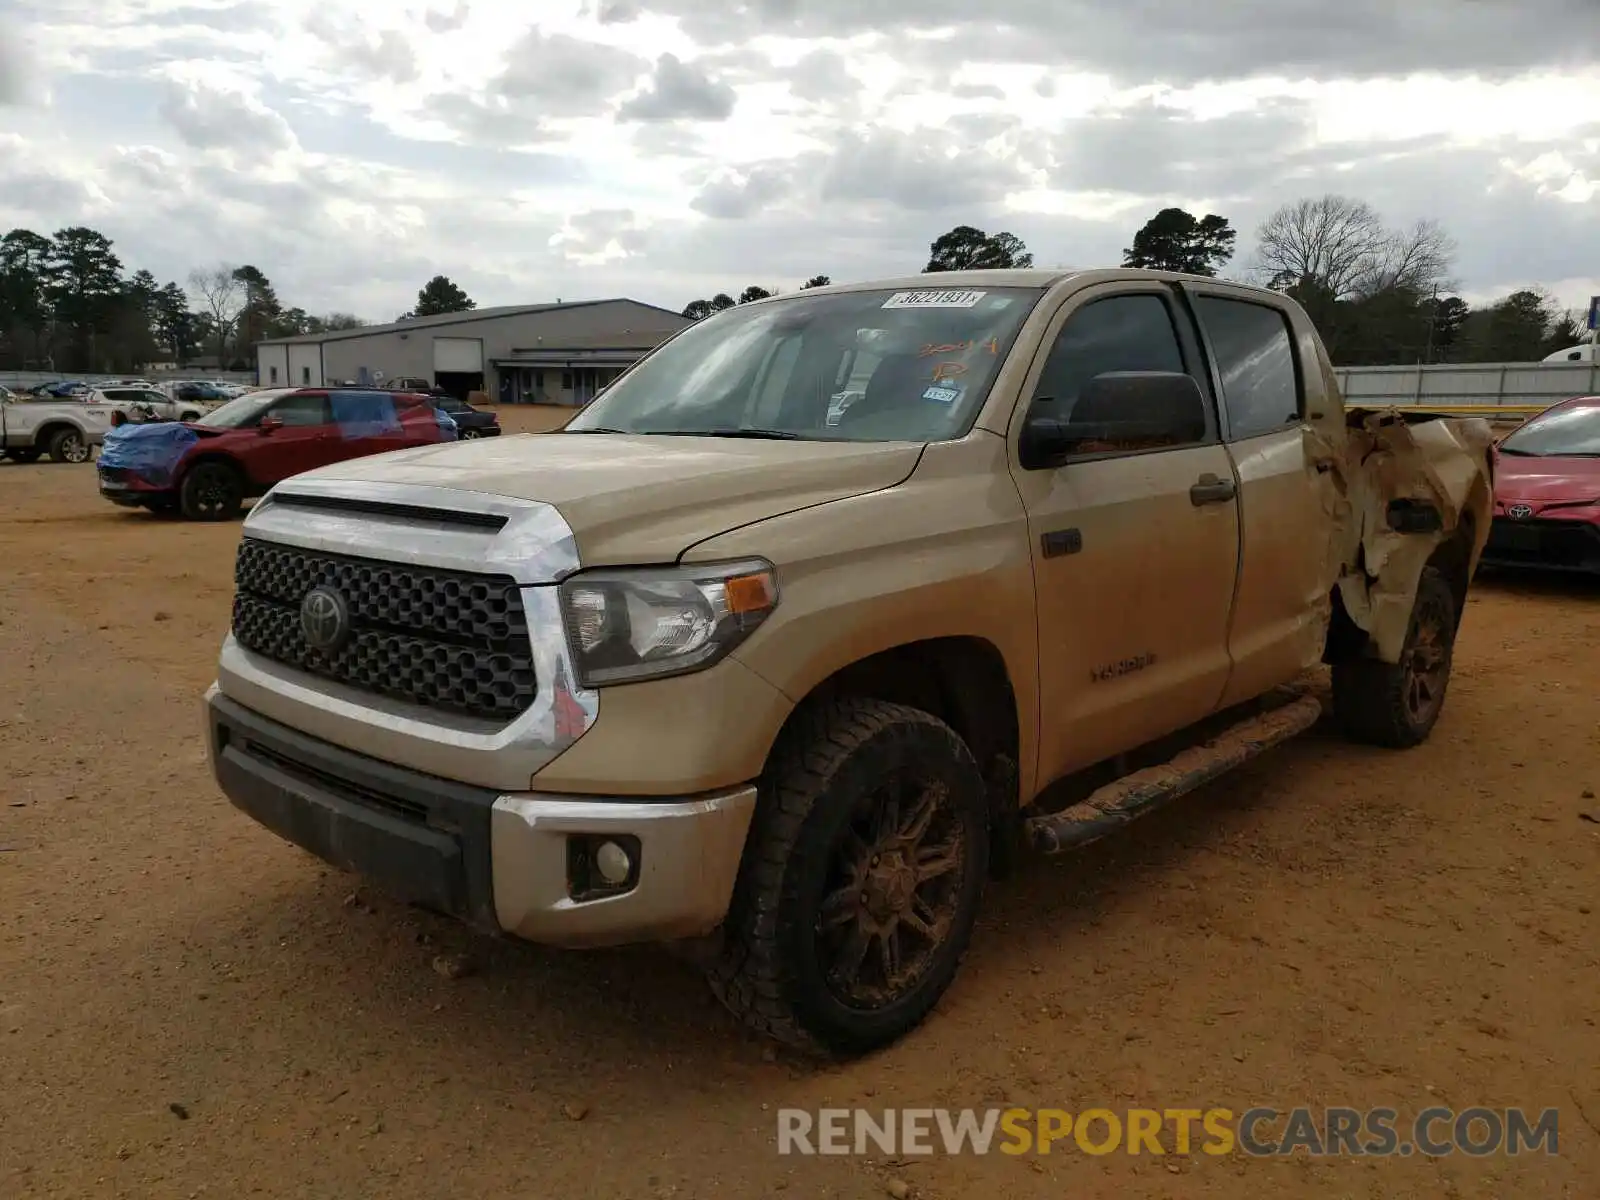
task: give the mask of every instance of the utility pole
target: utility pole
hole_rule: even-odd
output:
[[[1438,287],[1435,283],[1432,292],[1432,297],[1430,305],[1425,355],[1423,363],[1431,363],[1432,358],[1434,335],[1438,317]]]

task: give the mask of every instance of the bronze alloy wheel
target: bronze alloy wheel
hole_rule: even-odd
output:
[[[970,939],[987,875],[990,852],[990,815],[984,779],[968,746],[950,726],[926,711],[887,701],[850,697],[808,705],[791,720],[768,762],[719,952],[707,973],[715,992],[748,1026],[804,1052],[849,1057],[886,1045],[916,1027],[931,1011],[956,974]]]
[[[1443,572],[1430,564],[1421,573],[1405,643],[1398,662],[1387,663],[1365,653],[1334,663],[1332,673],[1334,712],[1346,735],[1358,742],[1395,749],[1415,747],[1428,737],[1443,711],[1449,681],[1458,616],[1458,600]]]
[[[832,849],[827,893],[816,921],[816,951],[829,989],[841,1003],[856,1009],[876,1009],[894,1001],[921,982],[949,934],[957,911],[966,850],[963,825],[950,800],[949,787],[935,778],[919,778],[914,766],[907,766],[887,777],[878,789],[861,799]]]
[[[1449,644],[1452,619],[1446,599],[1435,592],[1423,592],[1418,598],[1413,634],[1402,663],[1404,685],[1403,696],[1408,714],[1419,727],[1431,724],[1444,697],[1450,664]]]

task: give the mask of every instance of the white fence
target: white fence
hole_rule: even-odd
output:
[[[1479,406],[1540,409],[1575,396],[1600,395],[1600,363],[1554,363],[1439,364],[1420,366],[1373,366],[1334,368],[1347,404],[1368,406],[1473,407]]]
[[[131,372],[125,375],[113,375],[92,373],[34,372],[12,372],[0,371],[0,385],[16,391],[25,391],[44,384],[66,381],[82,381],[92,386],[102,383],[110,383],[123,378],[141,378],[158,383],[168,380],[203,380],[255,385],[255,372],[222,372],[200,368],[183,370],[156,370],[145,372]]]

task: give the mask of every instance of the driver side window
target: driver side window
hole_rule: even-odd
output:
[[[1085,386],[1093,377],[1108,372],[1145,371],[1184,372],[1186,368],[1167,305],[1159,295],[1137,294],[1098,299],[1072,314],[1058,336],[1034,393],[1033,412],[1068,420]]]
[[[1214,419],[1199,382],[1184,364],[1184,351],[1168,300],[1160,294],[1143,291],[1093,300],[1066,318],[1035,387],[1024,427],[1030,447],[1023,456],[1032,467],[1057,466],[1068,459],[1169,450],[1194,445],[1214,437]]]

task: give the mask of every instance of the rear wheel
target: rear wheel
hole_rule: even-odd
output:
[[[481,437],[479,430],[475,428],[469,428],[463,427],[458,430],[458,440],[473,440]]]
[[[201,414],[194,411],[187,411],[182,413],[178,419],[183,422],[190,422],[199,420]]]
[[[180,488],[180,502],[183,515],[192,520],[215,521],[229,520],[238,516],[243,502],[243,483],[237,470],[225,463],[212,461],[200,463],[187,473]]]
[[[1427,739],[1441,714],[1450,675],[1458,617],[1454,595],[1443,573],[1431,566],[1423,569],[1400,662],[1392,664],[1367,659],[1335,665],[1332,672],[1334,711],[1347,736],[1356,741],[1394,749],[1412,748]]]
[[[88,461],[92,453],[89,443],[81,432],[73,428],[59,429],[50,437],[48,448],[49,457],[55,462],[78,464]]]
[[[860,1054],[895,1040],[919,1024],[947,989],[967,948],[987,873],[989,827],[983,779],[969,749],[947,725],[923,711],[879,701],[849,700],[826,705],[796,722],[769,765],[726,926],[723,954],[708,974],[714,991],[748,1026],[801,1050],[840,1055]]]

